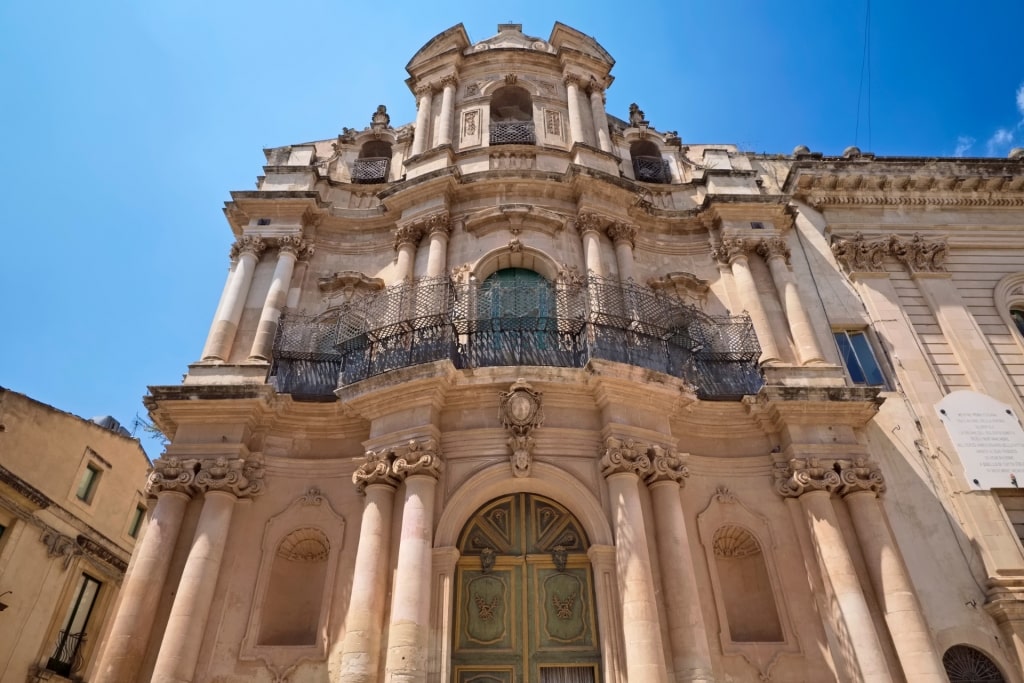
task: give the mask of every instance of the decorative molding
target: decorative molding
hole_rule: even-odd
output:
[[[533,390],[532,386],[521,378],[510,386],[509,390],[500,394],[499,418],[502,424],[510,433],[507,443],[510,449],[510,463],[515,477],[529,477],[532,464],[532,454],[535,442],[531,432],[543,424],[545,418],[542,403],[542,393]]]
[[[602,232],[602,228],[605,221],[603,218],[593,213],[578,213],[575,223],[578,232],[582,235],[587,232]]]
[[[73,539],[50,528],[46,528],[41,535],[40,539],[47,549],[47,556],[52,558],[63,557],[63,569],[67,570],[75,556],[81,555],[83,551]]]
[[[180,492],[190,496],[195,492],[192,487],[196,476],[198,460],[194,459],[185,459],[172,456],[159,458],[152,463],[152,469],[147,478],[145,491],[148,496],[154,496],[166,491]]]
[[[649,447],[650,461],[650,470],[645,476],[645,481],[648,485],[663,481],[672,481],[682,486],[689,475],[689,471],[684,462],[684,457],[672,448],[667,448],[656,444]]]
[[[262,237],[245,235],[239,238],[236,241],[231,247],[229,254],[231,260],[235,260],[243,254],[251,254],[258,260],[267,247],[265,240]]]
[[[720,245],[712,249],[711,254],[712,258],[722,264],[731,266],[734,261],[741,257],[745,258],[749,252],[755,250],[758,245],[758,240],[746,238],[728,237],[722,239]]]
[[[95,541],[86,536],[79,534],[76,538],[76,544],[85,553],[108,564],[123,575],[127,571],[128,563],[106,548]]]
[[[224,491],[229,492],[240,498],[255,497],[263,492],[264,467],[261,459],[228,458],[221,456],[214,459],[201,459],[197,461],[199,465],[193,484],[194,489],[201,492]]]
[[[751,533],[739,526],[733,525],[729,525],[718,528],[713,539],[713,548],[715,557],[732,559],[748,557],[762,553],[760,545]]]
[[[305,527],[294,530],[282,539],[277,548],[277,556],[287,560],[298,562],[315,562],[326,561],[330,554],[330,541],[320,529],[309,527]]]
[[[444,76],[440,78],[440,84],[442,88],[450,86],[454,88],[458,86],[458,77],[454,74],[450,74]]]
[[[673,296],[681,301],[691,300],[701,305],[705,305],[710,288],[708,281],[700,278],[693,274],[685,272],[670,272],[659,278],[652,278],[648,280],[648,286],[655,291]]]
[[[628,223],[617,221],[610,223],[606,229],[606,233],[616,246],[621,242],[628,242],[631,248],[635,246],[635,241],[637,233],[636,227]]]
[[[434,88],[432,84],[428,83],[421,83],[416,86],[414,91],[417,97],[417,109],[424,98],[432,95]]]
[[[849,463],[841,464],[840,478],[842,483],[840,494],[844,496],[848,494],[863,491],[868,491],[878,494],[885,492],[886,486],[883,476],[878,465],[862,458]]]
[[[767,261],[772,258],[782,258],[787,265],[790,265],[791,251],[784,237],[777,236],[762,238],[757,244],[756,249],[757,253]]]
[[[911,273],[922,272],[945,272],[944,262],[948,254],[948,244],[943,240],[927,240],[919,233],[915,233],[908,241],[894,235],[890,237],[890,248],[894,257],[906,266]]]
[[[570,72],[563,75],[563,82],[566,87],[572,85],[578,87],[585,85],[585,80],[581,74]]]
[[[836,260],[849,272],[884,272],[884,260],[889,254],[905,265],[911,273],[924,272],[945,272],[944,262],[948,254],[948,245],[944,239],[936,240],[927,240],[920,233],[916,233],[909,239],[896,235],[870,240],[858,231],[851,239],[833,237],[831,248]]]
[[[325,498],[320,488],[314,486],[309,488],[304,494],[297,499],[298,502],[305,506],[320,506],[325,502]]]
[[[299,235],[282,236],[276,240],[277,246],[280,252],[285,252],[294,254],[297,259],[306,259],[312,256],[315,250],[313,245]]]
[[[434,439],[429,438],[421,441],[411,440],[405,445],[394,449],[395,457],[392,463],[393,474],[399,479],[403,480],[409,476],[418,475],[426,475],[437,479],[443,470],[443,464],[439,447]]]
[[[856,232],[851,240],[836,236],[832,238],[831,250],[838,263],[849,272],[880,272],[884,270],[884,258],[889,252],[889,239],[868,240],[861,232]]]
[[[651,461],[648,455],[649,446],[638,443],[632,439],[621,440],[615,437],[606,438],[600,463],[601,472],[604,477],[620,473],[633,473],[642,477],[651,471]]]
[[[870,491],[880,495],[887,488],[878,465],[864,458],[848,459],[830,459],[808,458],[806,459],[792,459],[785,463],[777,463],[773,472],[776,491],[784,497],[798,497],[808,492],[825,491],[843,496],[860,491]]]
[[[422,226],[413,224],[395,228],[394,248],[397,252],[403,245],[408,245],[417,246],[423,235]]]
[[[328,293],[343,292],[346,301],[351,300],[356,292],[369,293],[381,291],[386,287],[382,279],[369,277],[362,273],[354,271],[341,271],[319,278],[317,282],[319,289],[323,292]]]
[[[11,471],[0,465],[0,482],[10,487],[22,496],[40,508],[44,509],[50,506],[53,502],[50,498]]]
[[[584,277],[577,266],[567,264],[563,263],[558,271],[557,278],[557,282],[573,287],[581,287],[586,285],[586,281]]]
[[[388,448],[375,451],[369,449],[364,455],[364,461],[352,475],[352,481],[359,493],[364,493],[367,486],[381,484],[395,487],[399,483],[392,470],[393,451]]]

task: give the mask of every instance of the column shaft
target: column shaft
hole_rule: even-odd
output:
[[[800,362],[804,365],[815,362],[824,362],[824,357],[813,328],[801,299],[798,286],[783,257],[776,255],[768,257],[767,262],[776,288],[778,292],[792,337],[795,344]]]
[[[344,683],[374,683],[378,675],[387,583],[387,570],[390,542],[391,521],[394,505],[394,487],[390,485],[372,484],[367,487],[354,570],[350,601],[346,618],[339,679]]]
[[[583,232],[582,237],[584,252],[585,265],[588,275],[603,277],[604,273],[601,261],[601,250],[600,233],[595,229],[588,229]]]
[[[612,147],[608,129],[608,124],[603,99],[603,91],[595,86],[590,92],[590,102],[596,137],[600,149],[605,152],[612,153]]]
[[[227,360],[230,355],[233,342],[259,257],[251,251],[244,251],[239,254],[238,261],[228,284],[223,300],[223,305],[218,317],[214,322],[203,353],[203,360]]]
[[[429,621],[431,593],[430,586],[433,512],[436,478],[425,475],[411,475],[406,478],[406,489],[397,566],[394,578],[385,680],[391,683],[421,683],[426,680],[428,655],[427,649],[430,626]]]
[[[177,541],[189,496],[182,492],[166,491],[160,493],[135,553],[134,563],[121,588],[119,607],[107,638],[107,645],[96,667],[98,681],[135,681],[144,656],[160,598],[163,591],[174,547]]]
[[[845,497],[878,601],[882,606],[888,627],[907,681],[945,683],[946,679],[941,659],[932,641],[930,632],[881,506],[881,502],[873,491],[851,492]]]
[[[778,361],[780,356],[767,314],[765,310],[749,267],[746,254],[734,257],[730,264],[735,283],[743,303],[744,307],[750,316],[762,350],[760,362],[765,363]]]
[[[429,147],[429,117],[432,104],[432,91],[430,86],[423,86],[416,91],[419,96],[412,150],[411,156],[416,156],[426,151]]]
[[[452,132],[453,112],[454,96],[456,85],[453,78],[442,79],[443,87],[442,97],[441,114],[438,137],[438,145],[452,145]]]
[[[250,359],[259,360],[266,360],[270,358],[274,341],[282,311],[286,301],[297,257],[293,250],[280,250],[271,285],[266,297],[250,354]]]
[[[714,682],[711,658],[685,522],[679,497],[680,485],[674,481],[666,480],[650,484],[657,542],[666,611],[668,616],[670,645],[672,650],[676,682]]]
[[[583,129],[579,97],[579,91],[577,79],[568,76],[565,81],[567,90],[567,100],[569,119],[571,143],[585,143],[585,135]]]
[[[639,479],[633,472],[621,472],[607,476],[614,521],[616,548],[616,560],[622,594],[622,616],[625,639],[626,680],[648,683],[667,683],[664,654],[648,544],[638,489]]]
[[[427,277],[440,277],[444,275],[446,270],[446,264],[448,237],[447,232],[440,230],[433,230],[429,236],[429,246],[427,268]]]
[[[405,281],[412,280],[414,273],[415,257],[417,245],[414,243],[404,242],[399,245],[397,261],[397,272],[399,280]]]
[[[233,493],[221,491],[207,491],[195,535],[178,587],[151,680],[155,683],[187,683],[193,680],[196,664],[206,628],[219,574],[236,498]]]
[[[849,639],[850,655],[857,665],[860,676],[859,680],[865,682],[888,682],[892,680],[878,636],[852,560],[841,533],[828,491],[819,490],[803,493],[799,498],[805,513],[821,571],[827,582],[831,587],[842,630]]]
[[[620,239],[615,241],[614,245],[620,281],[624,283],[635,279],[633,244],[628,240],[624,239]]]

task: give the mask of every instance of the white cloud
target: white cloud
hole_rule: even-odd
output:
[[[957,144],[953,156],[956,157],[963,157],[969,152],[976,141],[975,138],[968,136],[959,136],[957,139]]]
[[[1012,131],[1005,128],[998,128],[995,132],[989,139],[986,144],[987,156],[998,156],[1002,148],[1007,147],[1013,142],[1014,136]]]
[[[1024,83],[1022,83],[1016,92],[1016,102],[1017,108],[1022,118],[1022,120],[1018,125],[1019,128],[1024,122]]]

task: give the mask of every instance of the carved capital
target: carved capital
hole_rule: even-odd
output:
[[[440,79],[440,83],[442,88],[447,87],[457,87],[458,79],[456,75],[453,74],[444,76]]]
[[[740,238],[724,238],[719,246],[712,250],[712,257],[719,262],[726,265],[731,265],[737,259],[746,256],[749,251],[756,246],[751,240]]]
[[[263,463],[256,459],[228,458],[222,456],[214,459],[202,459],[195,461],[200,465],[193,484],[194,489],[201,492],[220,491],[229,492],[240,498],[253,497],[262,493],[264,485],[263,479],[264,473]]]
[[[673,481],[682,486],[689,475],[688,469],[685,465],[683,457],[673,448],[666,448],[659,445],[652,445],[649,450],[651,465],[650,471],[645,476],[646,483],[651,484],[663,481]]]
[[[606,233],[611,240],[617,245],[621,242],[627,242],[632,248],[635,244],[637,230],[633,225],[623,222],[616,221],[610,224],[606,229]]]
[[[601,232],[604,222],[601,217],[596,214],[590,213],[580,213],[577,217],[575,222],[577,229],[581,235],[587,232]]]
[[[404,446],[394,449],[395,458],[392,464],[392,469],[395,476],[400,479],[415,475],[425,475],[438,478],[443,468],[440,450],[433,438],[418,442],[412,439]]]
[[[48,528],[43,531],[40,539],[47,549],[47,557],[63,557],[63,567],[66,571],[75,555],[82,555],[82,550],[75,540],[54,530]]]
[[[421,102],[423,99],[432,95],[434,89],[432,84],[424,82],[419,84],[415,88],[415,92],[418,102]]]
[[[859,459],[854,461],[841,463],[840,479],[842,483],[840,493],[843,497],[848,494],[863,491],[869,491],[879,495],[887,489],[884,478],[877,464],[871,462],[865,459]]]
[[[394,454],[391,449],[381,449],[376,451],[370,450],[366,451],[363,461],[352,475],[352,481],[359,493],[364,493],[366,487],[373,484],[382,484],[390,486],[397,486],[398,480],[393,471],[393,458]]]
[[[423,234],[422,225],[415,224],[398,227],[395,232],[395,236],[394,247],[397,252],[403,245],[408,245],[417,246]]]
[[[421,224],[423,232],[429,235],[440,234],[447,237],[452,232],[452,225],[448,212],[441,212],[430,216],[423,220]]]
[[[297,259],[303,259],[308,258],[314,254],[314,247],[309,242],[298,235],[291,235],[278,238],[277,243],[280,252],[295,254]]]
[[[255,236],[243,236],[236,241],[232,246],[230,250],[230,257],[233,261],[243,254],[252,254],[258,259],[266,248],[266,243],[261,237]]]
[[[570,72],[563,75],[563,82],[567,87],[572,86],[581,87],[585,82],[583,76],[579,74]]]
[[[618,473],[631,472],[641,477],[651,472],[651,462],[646,445],[638,443],[631,439],[621,440],[614,437],[607,437],[600,463],[602,475],[606,477]]]
[[[779,236],[775,236],[761,239],[758,243],[756,249],[758,254],[767,261],[772,258],[782,258],[787,265],[790,263],[791,252],[785,239]]]
[[[838,263],[849,272],[880,272],[884,270],[884,258],[890,251],[889,240],[868,240],[858,231],[851,239],[836,237],[832,239],[831,250]]]
[[[147,495],[154,496],[162,492],[171,491],[183,493],[191,495],[197,469],[198,461],[194,459],[181,459],[173,456],[159,458],[152,463],[152,469],[148,476],[145,488]]]
[[[841,482],[839,473],[835,467],[835,461],[812,459],[793,459],[784,464],[777,464],[774,472],[775,486],[777,492],[784,497],[798,497],[808,492],[819,491],[835,492],[840,488]]]
[[[948,246],[944,240],[927,240],[919,233],[915,233],[911,239],[907,240],[895,235],[890,237],[890,246],[893,256],[907,267],[911,273],[922,272],[945,272],[944,264],[948,251]]]

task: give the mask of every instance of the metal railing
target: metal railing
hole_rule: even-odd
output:
[[[351,172],[351,178],[353,183],[362,183],[369,184],[387,182],[390,163],[390,159],[386,157],[372,157],[368,158],[357,159],[353,162]]]
[[[531,121],[522,122],[518,121],[514,122],[498,122],[490,121],[490,145],[515,144],[535,144],[535,136],[534,123]]]
[[[667,184],[671,182],[671,173],[669,165],[667,161],[661,157],[641,156],[632,157],[633,162],[634,176],[637,181],[645,182]]]
[[[455,283],[445,278],[425,279],[354,298],[342,306],[315,317],[286,313],[282,318],[275,343],[271,380],[278,391],[306,400],[333,400],[334,389],[394,370],[449,358],[457,368],[530,365],[580,368],[591,359],[603,359],[633,365],[679,377],[693,384],[699,397],[706,399],[732,399],[757,392],[763,383],[757,360],[761,351],[748,316],[712,316],[641,285],[592,276],[586,284],[558,283],[517,284],[514,290],[490,288],[490,283]]]
[[[64,677],[68,677],[73,673],[81,669],[84,662],[80,647],[85,643],[86,636],[85,632],[77,633],[69,633],[62,629],[58,635],[55,651],[48,660],[46,668]]]

